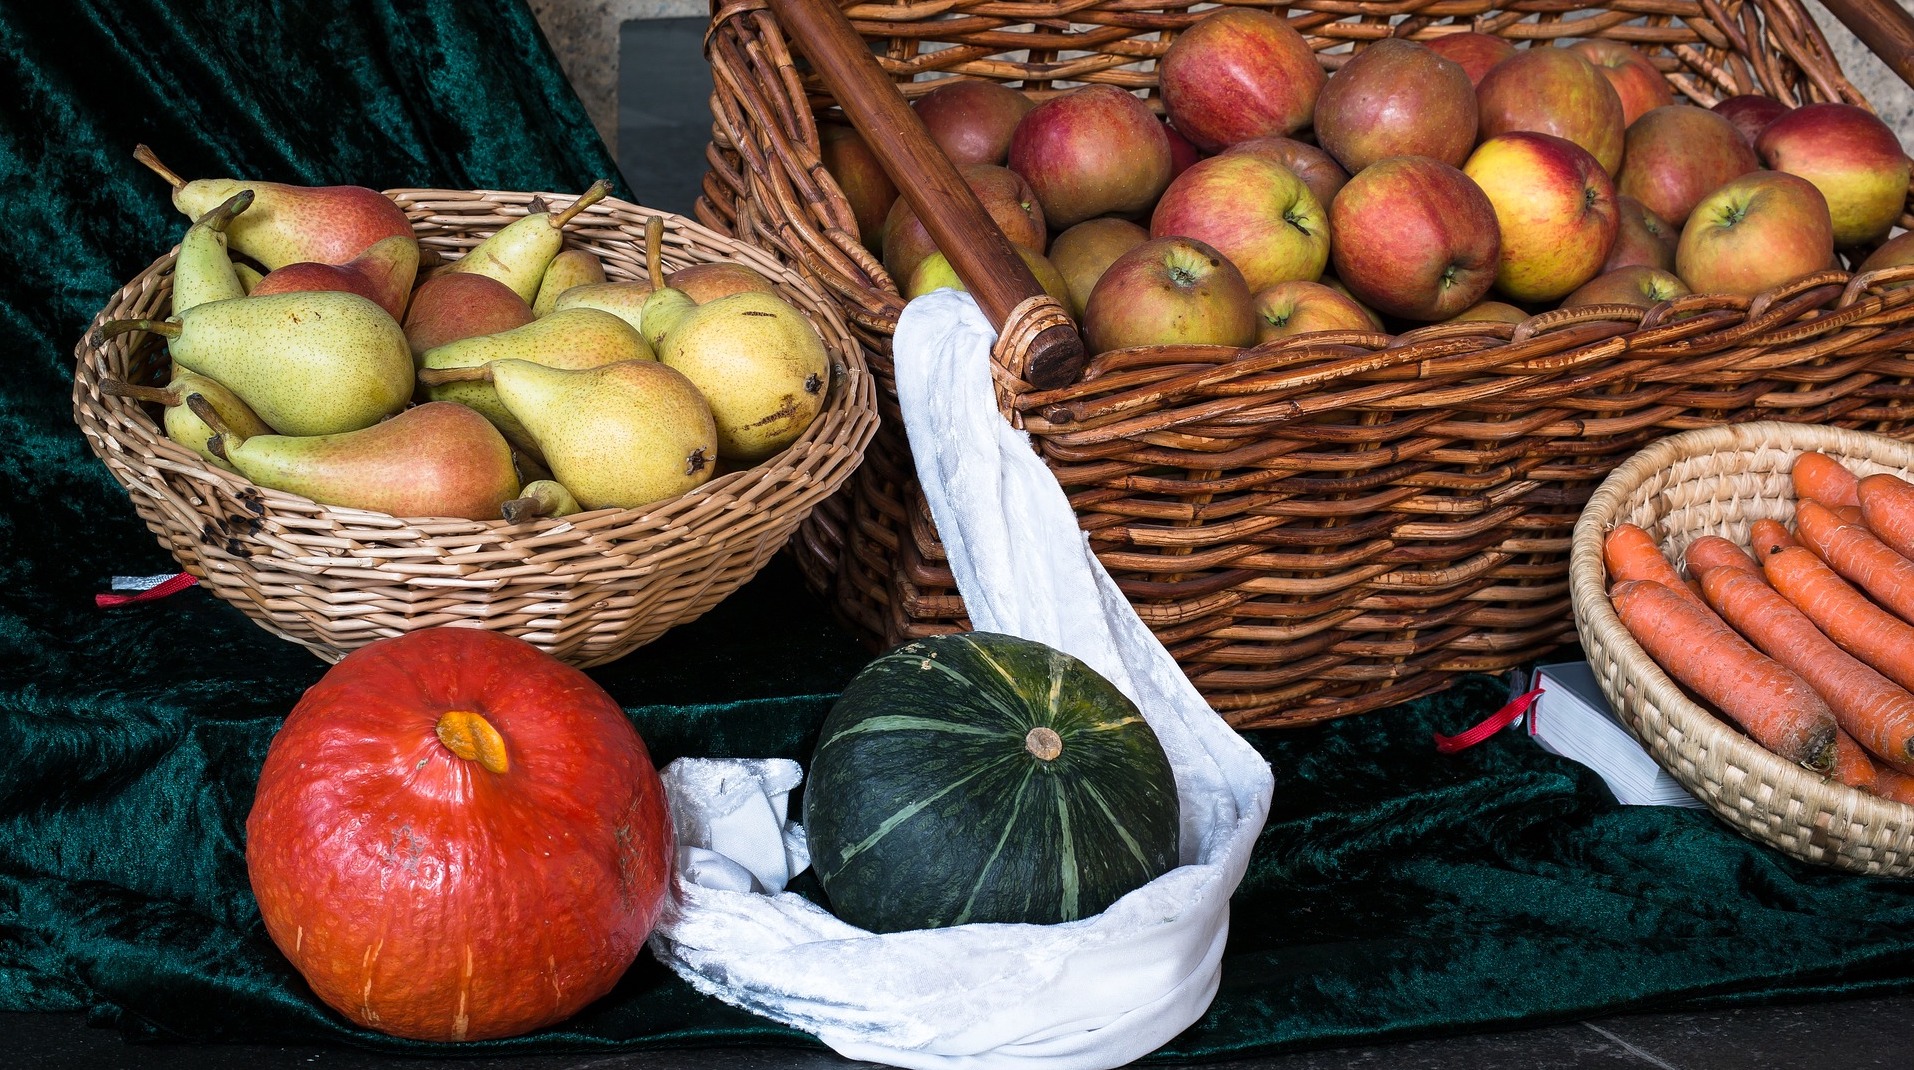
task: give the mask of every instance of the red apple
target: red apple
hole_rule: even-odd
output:
[[[1636,265],[1607,272],[1591,280],[1563,299],[1560,306],[1565,308],[1597,304],[1624,304],[1642,308],[1649,308],[1660,302],[1689,294],[1690,290],[1680,279],[1671,273],[1646,266]]]
[[[1619,221],[1613,182],[1592,155],[1566,139],[1542,133],[1516,132],[1489,138],[1470,156],[1462,171],[1480,187],[1494,207],[1502,241],[1495,282],[1498,291],[1518,301],[1545,302],[1556,300],[1599,274],[1618,233]]]
[[[1674,104],[1673,93],[1666,79],[1646,55],[1624,43],[1605,39],[1586,39],[1568,46],[1594,64],[1615,89],[1623,105],[1624,125],[1628,125],[1652,109]]]
[[[1013,245],[1043,253],[1048,236],[1046,215],[1030,185],[1016,173],[995,165],[975,164],[960,167],[960,173]],[[927,229],[905,198],[900,197],[894,204],[882,228],[883,265],[901,286],[920,262],[938,250]]]
[[[1729,97],[1719,102],[1711,109],[1731,122],[1751,146],[1770,123],[1792,110],[1788,105],[1772,97],[1756,94],[1745,94]]]
[[[414,292],[404,322],[405,335],[415,356],[453,341],[507,331],[532,322],[535,316],[529,304],[508,286],[492,278],[472,272],[441,272],[426,279]]]
[[[1495,209],[1481,189],[1460,170],[1424,157],[1399,157],[1377,162],[1353,177],[1331,206],[1332,257],[1338,278],[1364,303],[1387,314],[1422,321],[1444,320],[1479,301],[1494,282],[1501,247]]]
[[[1621,100],[1607,78],[1581,55],[1565,48],[1533,47],[1519,51],[1490,70],[1478,84],[1479,136],[1485,139],[1504,133],[1522,131],[1546,133],[1572,140],[1593,155],[1612,177],[1622,164],[1625,128]]]
[[[1347,286],[1330,274],[1325,274],[1317,282],[1346,298],[1362,310],[1368,318],[1372,330],[1378,333],[1385,333],[1385,325],[1380,315],[1356,298]]]
[[[1421,45],[1404,39],[1386,38],[1367,45],[1327,80],[1318,99],[1313,121],[1318,142],[1349,172],[1355,172],[1382,158],[1400,155],[1423,155],[1457,167],[1467,158],[1476,138],[1476,102],[1474,88],[1462,67]]]
[[[1159,63],[1159,83],[1166,110],[1175,127],[1199,148],[1212,153],[1253,137],[1290,134],[1308,125],[1327,76],[1307,42],[1283,17],[1257,9],[1232,7],[1207,14],[1176,38]]]
[[[1449,318],[1446,322],[1499,322],[1513,324],[1521,323],[1529,317],[1529,313],[1515,306],[1500,301],[1484,300]]]
[[[1306,333],[1325,331],[1372,331],[1376,329],[1370,313],[1354,300],[1331,288],[1319,283],[1299,280],[1279,283],[1263,290],[1254,296],[1258,317],[1257,344]]]
[[[1115,218],[1104,217],[1079,223],[1060,234],[1051,242],[1048,257],[1064,279],[1069,292],[1072,315],[1081,319],[1090,294],[1103,273],[1119,256],[1149,239],[1149,231],[1135,223]]]
[[[263,296],[292,292],[334,291],[353,293],[379,304],[396,320],[403,320],[417,271],[420,253],[417,240],[409,234],[386,237],[372,244],[351,261],[338,265],[309,262],[291,263],[271,271],[253,286],[248,296]]]
[[[1797,108],[1770,123],[1756,142],[1756,150],[1768,167],[1803,177],[1814,184],[1827,200],[1833,222],[1835,245],[1840,248],[1866,247],[1885,238],[1901,215],[1907,199],[1911,164],[1893,130],[1871,112],[1850,104],[1818,103]]]
[[[1171,181],[1203,157],[1204,153],[1165,120],[1165,132],[1170,144],[1171,158]]]
[[[1330,155],[1319,147],[1289,138],[1265,137],[1241,142],[1228,149],[1225,154],[1244,153],[1262,156],[1286,167],[1300,177],[1323,206],[1328,206],[1349,178],[1349,173]]]
[[[1086,346],[1094,353],[1140,345],[1174,344],[1253,345],[1258,321],[1250,291],[1239,272],[1221,253],[1198,241],[1175,237],[1154,239],[1130,249],[1108,267],[1092,292],[1083,317]]]
[[[1034,190],[1049,225],[1062,229],[1098,215],[1140,215],[1148,210],[1170,181],[1171,157],[1166,128],[1139,98],[1113,86],[1092,84],[1036,105],[1015,128],[1008,163]]]
[[[1736,177],[1760,169],[1760,161],[1728,120],[1708,109],[1682,104],[1654,109],[1635,122],[1627,131],[1625,161],[1616,182],[1618,191],[1633,198],[1674,227],[1680,228],[1699,199]]]
[[[1914,230],[1893,237],[1869,254],[1856,268],[1856,274],[1892,267],[1914,265]]]
[[[954,165],[1005,163],[1012,134],[1019,121],[1035,104],[1025,95],[998,82],[975,79],[947,79],[913,103],[913,110]]]
[[[1616,240],[1603,267],[1605,273],[1628,266],[1641,265],[1672,272],[1674,268],[1674,254],[1679,232],[1632,197],[1620,193],[1616,198],[1620,223]]]
[[[874,251],[881,250],[881,232],[885,219],[898,198],[897,189],[860,135],[852,127],[836,124],[819,124],[820,160],[846,198],[857,225],[860,242]]]
[[[1477,86],[1490,68],[1515,53],[1516,49],[1507,39],[1493,35],[1473,32],[1465,32],[1437,37],[1424,42],[1430,49],[1460,65],[1468,76],[1473,86]]]
[[[1833,256],[1833,227],[1825,197],[1806,179],[1778,171],[1756,171],[1735,179],[1701,200],[1685,225],[1676,251],[1677,274],[1695,293],[1730,293],[1750,296],[1806,274],[1825,269]]]
[[[1299,176],[1271,160],[1253,154],[1224,154],[1197,163],[1170,185],[1157,204],[1150,226],[1152,237],[1182,236],[1195,239],[1222,252],[1240,271],[1253,292],[1283,281],[1318,278],[1328,259],[1330,239],[1326,214]]]

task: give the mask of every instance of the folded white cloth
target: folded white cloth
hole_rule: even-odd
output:
[[[779,870],[801,872],[802,835],[784,816],[790,763],[677,762],[667,769],[667,787],[684,853],[675,897],[651,942],[657,955],[699,990],[811,1033],[846,1057],[926,1070],[1106,1070],[1151,1053],[1200,1018],[1217,990],[1230,896],[1240,881],[1267,813],[1273,783],[1268,764],[1210,709],[1097,562],[1059,485],[1022,435],[996,411],[988,361],[994,334],[968,294],[940,291],[910,303],[894,337],[898,392],[921,483],[974,627],[1044,642],[1084,660],[1134,700],[1156,733],[1176,774],[1182,818],[1182,865],[1091,918],[1050,926],[983,924],[875,936],[848,924],[780,888]]]

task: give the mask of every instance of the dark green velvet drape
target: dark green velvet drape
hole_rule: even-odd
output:
[[[314,0],[288,5],[212,0],[0,4],[0,186],[9,193],[6,240],[0,242],[0,322],[12,356],[0,392],[0,820],[0,1010],[87,1010],[136,1038],[348,1043],[403,1051],[420,1048],[355,1029],[317,1003],[265,938],[244,877],[242,831],[258,768],[278,721],[324,666],[200,591],[111,612],[91,604],[111,575],[172,570],[70,422],[71,346],[108,294],[176,240],[184,227],[160,184],[127,156],[143,140],[183,174],[390,185],[578,190],[613,167],[518,0]],[[1415,706],[1294,733],[1255,737],[1278,771],[1274,812],[1255,864],[1236,900],[1222,989],[1210,1014],[1162,1055],[1196,1057],[1544,1020],[1636,1007],[1906,989],[1914,975],[1914,887],[1805,867],[1741,840],[1703,812],[1618,808],[1591,776],[1509,734],[1460,756],[1436,756],[1428,735],[1468,725],[1502,700],[1499,683],[1481,678]],[[714,613],[595,675],[628,708],[661,762],[683,754],[804,757],[830,697],[867,657],[779,563]],[[807,1040],[691,991],[645,955],[613,994],[562,1028],[484,1047],[539,1050]]]

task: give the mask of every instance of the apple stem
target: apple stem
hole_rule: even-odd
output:
[[[224,232],[235,217],[246,210],[253,204],[255,197],[254,191],[250,189],[243,189],[203,215],[196,221],[196,225],[205,225],[218,232]]]
[[[228,439],[238,444],[245,439],[233,432],[203,395],[196,392],[187,395],[185,402],[190,411],[213,431],[213,437],[207,442],[207,448],[221,459],[228,459]]]
[[[600,179],[563,211],[549,218],[553,228],[562,228],[581,212],[601,200],[609,194],[611,186],[608,180]]]
[[[433,386],[463,382],[488,382],[493,380],[491,367],[487,364],[461,368],[435,369],[422,369],[417,374],[418,381],[427,386]]]
[[[171,321],[143,318],[109,321],[101,325],[97,330],[96,335],[99,340],[105,340],[122,334],[141,331],[157,334],[169,339],[178,338],[182,332],[181,325]]]
[[[176,190],[186,186],[186,181],[161,162],[149,147],[143,144],[136,144],[132,157],[162,177]]]
[[[657,290],[665,288],[661,251],[664,233],[663,217],[653,216],[646,223],[646,244],[645,249],[647,270],[652,289]]]
[[[175,389],[136,385],[113,379],[102,379],[99,385],[102,393],[111,396],[127,397],[136,400],[155,403],[168,407],[181,404],[183,400]]]

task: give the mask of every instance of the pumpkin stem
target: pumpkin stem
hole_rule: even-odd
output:
[[[501,774],[507,772],[509,765],[504,740],[495,728],[479,713],[463,710],[454,710],[443,713],[436,725],[436,734],[446,748],[462,759],[474,760],[490,772]]]
[[[1047,762],[1056,759],[1062,752],[1062,741],[1059,735],[1051,728],[1039,726],[1030,730],[1025,739],[1026,750],[1039,759]]]

